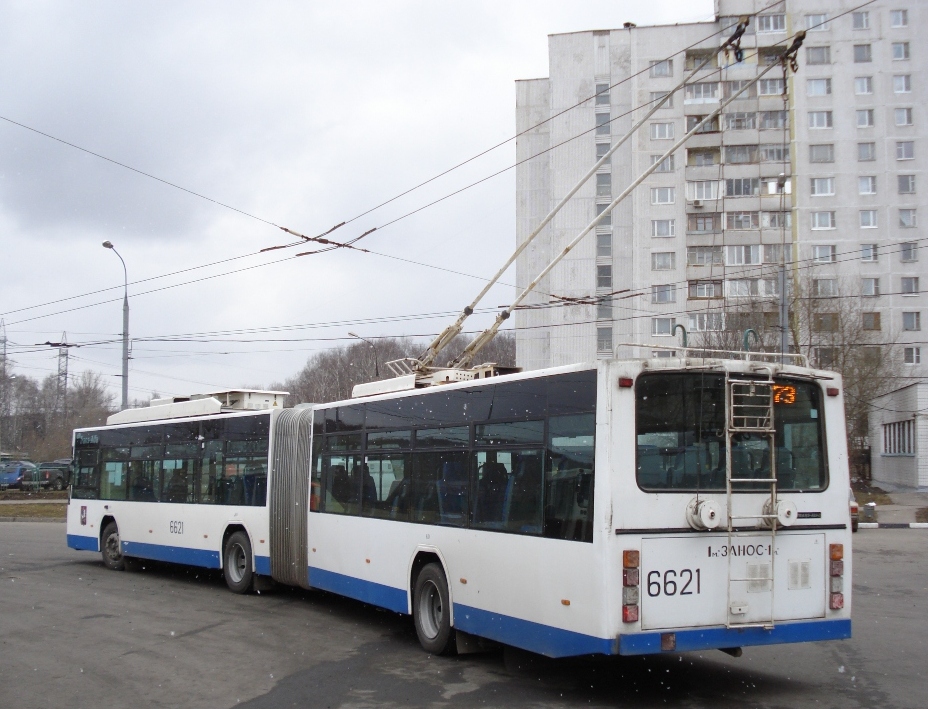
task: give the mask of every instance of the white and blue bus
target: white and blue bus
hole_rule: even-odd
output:
[[[288,585],[325,590],[412,616],[421,644],[432,653],[467,651],[483,638],[555,657],[595,654],[642,654],[717,648],[736,654],[743,646],[850,638],[851,539],[847,498],[849,485],[842,385],[839,375],[750,356],[732,360],[703,353],[686,358],[612,360],[385,393],[329,404],[248,412],[229,410],[216,399],[216,413],[190,416],[189,403],[135,410],[147,420],[76,431],[67,541],[72,548],[100,551],[107,566],[118,569],[135,556],[222,569],[231,590],[244,593],[265,576]]]

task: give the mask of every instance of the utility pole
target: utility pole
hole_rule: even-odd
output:
[[[123,342],[122,355],[122,399],[121,410],[128,409],[128,371],[129,349],[129,308],[127,292],[127,271],[125,262],[112,243],[108,240],[103,242],[104,247],[113,251],[121,261],[124,269],[124,292],[123,315],[123,327],[122,338]]]
[[[61,413],[63,419],[67,419],[67,391],[68,369],[68,348],[66,332],[63,332],[58,353],[58,368],[55,410]]]
[[[5,321],[0,318],[0,358],[0,394],[0,454],[2,454],[3,426],[7,419],[8,405],[7,359],[7,340],[5,328]]]

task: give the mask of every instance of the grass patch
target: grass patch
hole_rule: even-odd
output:
[[[13,490],[4,490],[0,492],[0,500],[14,500],[18,501],[25,500],[67,500],[68,491],[35,491]]]
[[[871,488],[868,490],[854,490],[854,495],[860,507],[869,502],[873,502],[880,506],[893,504],[889,495],[884,491],[877,488]]]
[[[58,519],[65,520],[66,516],[67,506],[59,503],[41,503],[37,504],[14,504],[0,505],[0,519],[5,517]]]
[[[917,509],[915,513],[915,521],[921,523],[928,523],[928,507]]]

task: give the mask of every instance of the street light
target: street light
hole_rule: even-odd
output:
[[[370,345],[374,353],[375,372],[375,376],[379,379],[379,367],[377,359],[377,353],[375,345],[370,341],[352,332],[348,332],[348,335],[363,341]]]
[[[124,269],[124,292],[123,315],[123,330],[122,334],[123,342],[122,365],[122,410],[128,409],[128,371],[129,349],[129,310],[127,290],[127,271],[125,263],[123,259],[111,242],[108,240],[103,242],[103,247],[111,250],[119,257]]]

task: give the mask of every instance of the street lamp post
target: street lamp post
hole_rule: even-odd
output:
[[[111,242],[108,239],[101,244],[106,248],[111,250],[119,257],[124,269],[124,292],[123,315],[123,328],[122,337],[123,341],[122,364],[122,402],[121,409],[124,410],[128,408],[128,371],[129,349],[129,308],[127,290],[127,271],[125,263],[123,259]]]
[[[377,355],[376,346],[370,341],[352,332],[348,332],[348,335],[355,338],[367,343],[372,349],[374,354],[375,372],[375,376],[379,379],[379,367],[377,359]]]

